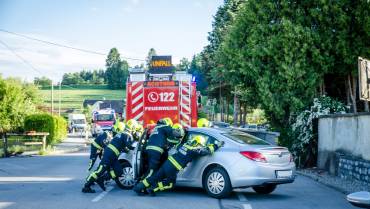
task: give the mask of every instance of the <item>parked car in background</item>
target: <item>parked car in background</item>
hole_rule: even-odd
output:
[[[84,114],[69,114],[68,117],[68,127],[69,133],[78,132],[76,131],[82,132],[87,130],[87,123],[86,118]]]
[[[231,125],[229,123],[223,122],[212,121],[211,123],[211,127],[214,128],[230,128]]]
[[[291,154],[287,148],[272,145],[265,141],[246,133],[231,129],[209,128],[189,128],[182,143],[193,138],[194,136],[201,135],[207,139],[207,144],[214,143],[218,141],[224,141],[225,145],[212,155],[201,157],[193,161],[182,171],[178,175],[176,185],[180,186],[204,188],[209,195],[216,198],[223,198],[228,196],[234,188],[241,188],[252,187],[255,192],[263,194],[268,194],[274,191],[279,184],[292,183],[295,179],[295,165]],[[124,173],[120,178],[123,185],[128,188],[133,187],[134,179],[138,179],[146,171],[147,163],[145,152],[146,139],[140,141],[134,151],[130,153],[121,155],[120,160],[121,164],[126,166],[124,168]]]

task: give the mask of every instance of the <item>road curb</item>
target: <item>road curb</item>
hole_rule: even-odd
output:
[[[296,171],[297,174],[310,178],[328,187],[336,190],[344,194],[347,194],[351,193],[351,192],[342,187],[331,184],[324,180],[323,179],[323,178],[318,175],[314,174],[310,174],[300,171]]]
[[[87,145],[84,145],[86,146],[73,148],[68,149],[56,150],[44,155],[40,155],[39,152],[40,151],[31,151],[20,154],[19,156],[23,157],[36,156],[44,156],[53,155],[64,154],[78,152],[82,151],[86,149],[87,149]]]

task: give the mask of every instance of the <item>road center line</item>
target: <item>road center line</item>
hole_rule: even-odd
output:
[[[249,203],[248,205],[248,200],[243,193],[239,192],[236,192],[237,195],[239,200],[244,203],[242,205],[244,209],[252,209],[252,207]]]
[[[247,199],[242,193],[238,192],[236,193],[240,201],[245,202],[249,201]]]
[[[113,189],[113,186],[110,186],[106,188],[106,191],[104,191],[97,196],[93,199],[92,198],[92,202],[97,202],[101,200],[106,194],[109,194],[107,193]]]

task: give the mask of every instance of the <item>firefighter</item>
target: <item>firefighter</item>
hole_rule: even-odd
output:
[[[168,158],[158,171],[154,174],[138,184],[134,187],[134,191],[140,195],[144,194],[145,190],[150,194],[154,196],[156,192],[165,190],[173,188],[174,184],[175,184],[177,175],[179,171],[184,169],[187,165],[190,162],[197,157],[202,156],[213,154],[217,149],[223,146],[224,142],[220,141],[216,144],[210,144],[206,146],[206,139],[202,135],[198,135],[193,138],[178,148],[176,153],[168,157]]]
[[[101,127],[98,127],[96,131],[97,133],[97,137],[92,141],[91,145],[90,154],[90,158],[88,170],[90,171],[94,165],[95,162],[98,156],[99,156],[100,160],[102,155],[103,150],[109,142],[109,134],[105,131],[103,131]]]
[[[197,122],[197,127],[210,127],[210,122],[205,118],[200,118]]]
[[[136,126],[135,132],[134,132],[133,136],[137,141],[140,140],[141,137],[144,132],[144,127],[140,124],[138,123]]]
[[[112,129],[113,137],[118,133],[121,131],[117,130],[120,128],[118,127],[120,123],[119,117],[116,117],[116,119],[114,123],[114,125]]]
[[[97,169],[94,171],[87,177],[86,182],[82,190],[83,193],[95,193],[95,190],[91,189],[91,185],[95,182],[104,190],[105,190],[103,174],[108,170],[111,178],[115,179],[122,175],[122,168],[118,160],[120,153],[129,150],[133,150],[134,148],[133,146],[134,140],[131,134],[124,131],[117,134],[107,146],[104,151],[103,156],[99,165]],[[125,125],[121,122],[120,127]]]
[[[168,150],[175,145],[179,143],[180,140],[183,136],[184,131],[179,129],[175,129],[171,127],[173,121],[169,118],[160,119],[159,122],[153,130],[150,135],[147,144],[146,148],[146,152],[148,159],[148,170],[144,176],[146,178],[150,177],[160,166],[162,157],[167,155]],[[165,123],[165,125],[161,124]]]

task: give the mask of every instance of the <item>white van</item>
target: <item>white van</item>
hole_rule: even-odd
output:
[[[69,114],[68,117],[68,128],[70,133],[78,131],[83,132],[81,131],[86,131],[87,127],[87,125],[86,118],[84,114]]]

